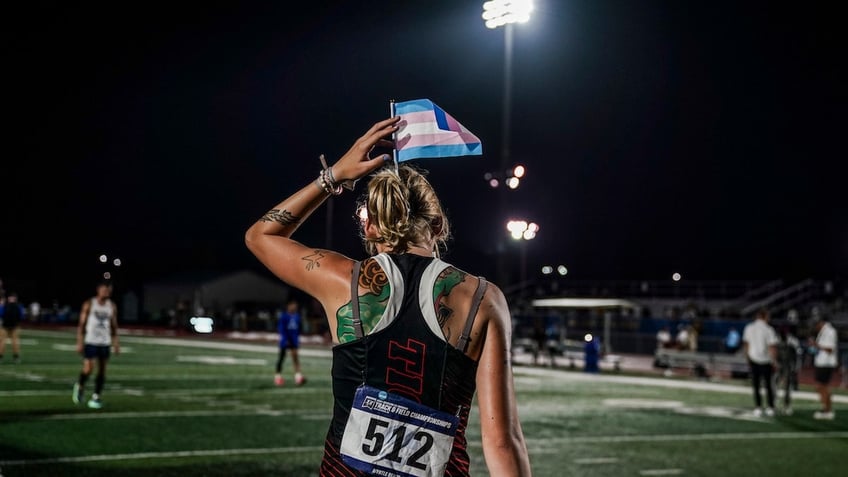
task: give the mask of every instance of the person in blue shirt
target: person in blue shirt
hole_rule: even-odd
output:
[[[0,360],[2,360],[5,350],[7,339],[11,339],[14,363],[20,363],[20,330],[19,323],[23,320],[25,313],[25,309],[18,301],[17,293],[11,292],[6,296],[6,302],[0,305],[0,323],[3,323],[0,327]]]
[[[584,349],[584,371],[588,373],[599,373],[599,361],[601,350],[600,341],[591,334],[587,334],[583,337],[585,342]]]
[[[727,352],[732,354],[737,352],[741,345],[741,335],[735,327],[731,327],[725,339],[725,348]]]
[[[295,374],[294,379],[297,386],[303,385],[307,380],[302,373],[298,354],[299,344],[299,339],[302,322],[298,303],[295,299],[291,299],[287,302],[286,309],[280,312],[278,316],[279,350],[278,358],[276,364],[276,372],[274,381],[275,385],[280,386],[284,385],[285,381],[282,375],[282,367],[287,349],[291,354]]]

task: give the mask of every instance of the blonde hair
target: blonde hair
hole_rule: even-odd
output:
[[[373,175],[367,186],[367,196],[363,205],[366,209],[370,223],[378,230],[377,237],[369,238],[362,234],[366,249],[372,255],[377,253],[377,244],[381,243],[389,246],[394,253],[406,253],[412,245],[435,242],[434,252],[437,257],[445,247],[450,234],[447,217],[435,192],[425,177],[426,172],[409,165],[401,165],[396,171],[393,166],[384,167]]]

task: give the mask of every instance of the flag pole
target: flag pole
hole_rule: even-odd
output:
[[[398,172],[397,149],[397,142],[396,144],[397,137],[397,133],[396,131],[392,133],[392,141],[394,142],[394,146],[392,150],[394,168],[396,173]],[[389,101],[390,117],[395,117],[396,113],[395,100],[393,99]]]

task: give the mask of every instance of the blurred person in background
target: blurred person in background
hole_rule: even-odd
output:
[[[731,354],[735,354],[739,350],[741,346],[741,336],[736,327],[731,326],[729,329],[724,342],[726,351]]]
[[[663,325],[658,331],[656,335],[657,349],[667,349],[672,348],[672,338],[670,330],[668,325]]]
[[[12,351],[13,355],[12,357],[13,363],[20,363],[20,322],[24,319],[25,313],[25,308],[18,301],[17,293],[13,292],[9,292],[4,303],[0,307],[0,323],[3,323],[0,327],[0,359],[2,361],[5,351],[7,340],[11,340]]]
[[[302,375],[298,351],[300,342],[300,334],[302,327],[302,321],[298,303],[295,299],[291,299],[286,303],[286,308],[279,313],[277,326],[279,337],[278,345],[279,349],[278,356],[275,368],[276,372],[274,382],[276,386],[283,386],[285,382],[282,372],[283,364],[287,349],[291,355],[294,372],[294,381],[297,386],[303,385],[307,379]]]
[[[800,341],[794,334],[790,326],[784,325],[780,330],[777,351],[778,365],[776,377],[776,387],[783,392],[782,409],[783,414],[788,415],[792,415],[791,401],[791,392],[798,389],[798,360],[801,346]]]
[[[93,370],[94,361],[97,361],[97,374],[95,380],[95,390],[86,404],[90,408],[99,410],[102,406],[101,397],[105,382],[107,363],[110,357],[111,349],[114,345],[115,354],[119,354],[120,348],[117,330],[117,309],[115,304],[111,299],[112,285],[107,282],[102,282],[97,285],[95,296],[87,300],[82,304],[77,332],[76,349],[83,357],[82,369],[78,379],[73,388],[72,400],[76,405],[84,401],[84,389],[88,379]]]
[[[761,384],[765,387],[767,401],[766,416],[774,416],[775,397],[773,377],[773,373],[777,364],[777,347],[778,339],[777,334],[773,327],[768,323],[770,318],[769,312],[765,309],[760,309],[757,313],[755,319],[746,325],[742,333],[743,348],[750,365],[755,405],[754,416],[759,417],[763,415],[761,391]]]
[[[814,355],[814,362],[816,389],[819,395],[822,408],[814,413],[814,419],[825,420],[832,420],[836,417],[832,407],[832,400],[829,385],[838,364],[837,352],[838,348],[838,338],[836,330],[829,322],[825,316],[819,316],[814,325],[814,329],[817,334],[815,339],[810,338],[810,348]]]

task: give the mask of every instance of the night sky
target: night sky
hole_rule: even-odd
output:
[[[418,160],[440,194],[454,228],[446,259],[473,273],[494,277],[499,249],[515,272],[519,245],[507,239],[506,219],[524,217],[542,226],[537,238],[525,244],[531,276],[544,263],[567,265],[570,279],[668,279],[674,271],[691,280],[842,278],[848,269],[848,212],[844,174],[846,125],[845,28],[833,4],[719,1],[537,0],[533,20],[515,28],[508,162],[525,164],[529,173],[519,189],[509,192],[508,211],[497,210],[497,194],[482,178],[487,171],[498,171],[503,155],[504,31],[484,28],[481,2],[431,0],[391,2],[298,2],[299,13],[288,2],[110,2],[28,2],[5,11],[6,146],[2,169],[3,226],[0,235],[0,276],[7,290],[18,289],[22,301],[57,299],[75,305],[94,292],[94,283],[106,267],[96,260],[101,253],[123,260],[115,282],[129,288],[184,272],[251,268],[266,273],[242,243],[245,228],[280,200],[317,177],[321,152],[334,162],[371,124],[388,116],[389,101],[430,98],[483,140],[484,156]],[[311,247],[331,246],[352,257],[363,258],[352,215],[359,189],[333,200],[333,230],[327,234],[324,207],[294,236]]]

